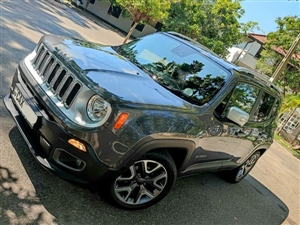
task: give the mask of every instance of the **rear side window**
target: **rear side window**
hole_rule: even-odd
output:
[[[264,121],[269,118],[270,118],[270,116],[275,114],[277,110],[278,105],[275,104],[276,100],[275,98],[267,93],[262,93],[261,97],[259,101],[258,106],[254,113],[252,119],[251,117],[251,121]]]

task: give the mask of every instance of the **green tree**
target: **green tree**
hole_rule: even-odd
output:
[[[257,64],[257,68],[263,73],[271,77],[276,68],[279,64],[283,58],[282,54],[286,54],[289,48],[292,46],[293,42],[299,33],[300,31],[300,16],[288,16],[283,18],[277,18],[276,21],[278,25],[278,29],[274,32],[269,33],[267,36],[267,41],[264,45],[264,49],[261,54],[261,58],[259,60]],[[276,83],[283,87],[284,93],[285,95],[287,91],[291,91],[294,94],[300,92],[300,71],[299,73],[300,65],[300,47],[299,45],[284,71]]]
[[[211,49],[218,54],[225,56],[227,53],[227,49],[241,40],[241,29],[242,27],[238,20],[244,13],[239,0],[234,1],[228,0],[200,0],[196,1],[192,0],[182,0],[179,2],[173,3],[170,10],[169,15],[166,20],[163,21],[165,31],[176,31],[192,38]],[[254,26],[258,25],[254,21]],[[248,26],[252,24],[247,24]]]
[[[255,30],[260,30],[258,23],[259,22],[249,21],[245,23],[240,23],[241,28],[240,28],[243,34],[246,35],[249,31],[253,32]]]
[[[171,6],[171,2],[175,2],[175,0],[116,0],[116,3],[122,7],[127,10],[134,22],[134,23],[127,35],[124,41],[125,44],[130,37],[137,25],[141,22],[152,19],[153,20],[160,20],[165,18],[168,16],[168,12]]]
[[[280,112],[281,116],[284,112],[289,111],[289,115],[287,119],[285,120],[284,124],[279,127],[278,126],[277,133],[281,133],[280,132],[285,125],[293,115],[296,110],[300,107],[300,93],[299,93],[295,95],[293,95],[291,94],[286,96],[284,99],[283,103],[280,110]]]

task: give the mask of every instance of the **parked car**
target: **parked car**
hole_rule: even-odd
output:
[[[141,209],[151,206],[163,199],[171,190],[177,178],[205,171],[222,171],[223,176],[228,180],[235,183],[242,180],[271,145],[276,124],[276,116],[282,100],[280,90],[262,76],[250,70],[238,67],[225,61],[200,44],[178,33],[171,32],[152,34],[120,46],[107,46],[76,39],[50,35],[42,37],[35,49],[21,62],[16,70],[10,91],[4,101],[34,157],[44,167],[66,179],[89,184],[95,187],[108,186],[111,198],[118,206],[129,209]]]

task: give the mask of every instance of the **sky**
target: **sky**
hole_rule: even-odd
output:
[[[254,21],[259,23],[260,30],[254,30],[255,33],[262,34],[268,34],[269,32],[276,31],[277,25],[275,21],[277,17],[292,16],[300,16],[300,1],[292,0],[253,0],[245,0],[240,3],[245,11],[245,13],[239,21],[244,23],[250,21]]]

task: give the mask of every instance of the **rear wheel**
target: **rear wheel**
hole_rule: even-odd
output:
[[[237,168],[233,170],[227,171],[223,171],[223,177],[228,181],[232,183],[237,183],[239,182],[246,177],[246,176],[253,168],[257,162],[260,156],[260,152],[258,151],[257,151],[248,158],[242,165]]]
[[[113,200],[120,207],[128,209],[142,209],[153,205],[165,197],[173,187],[177,176],[177,172],[175,164],[172,158],[167,152],[163,151],[164,152],[151,152],[135,162],[121,175],[112,181],[110,188],[110,192]]]

